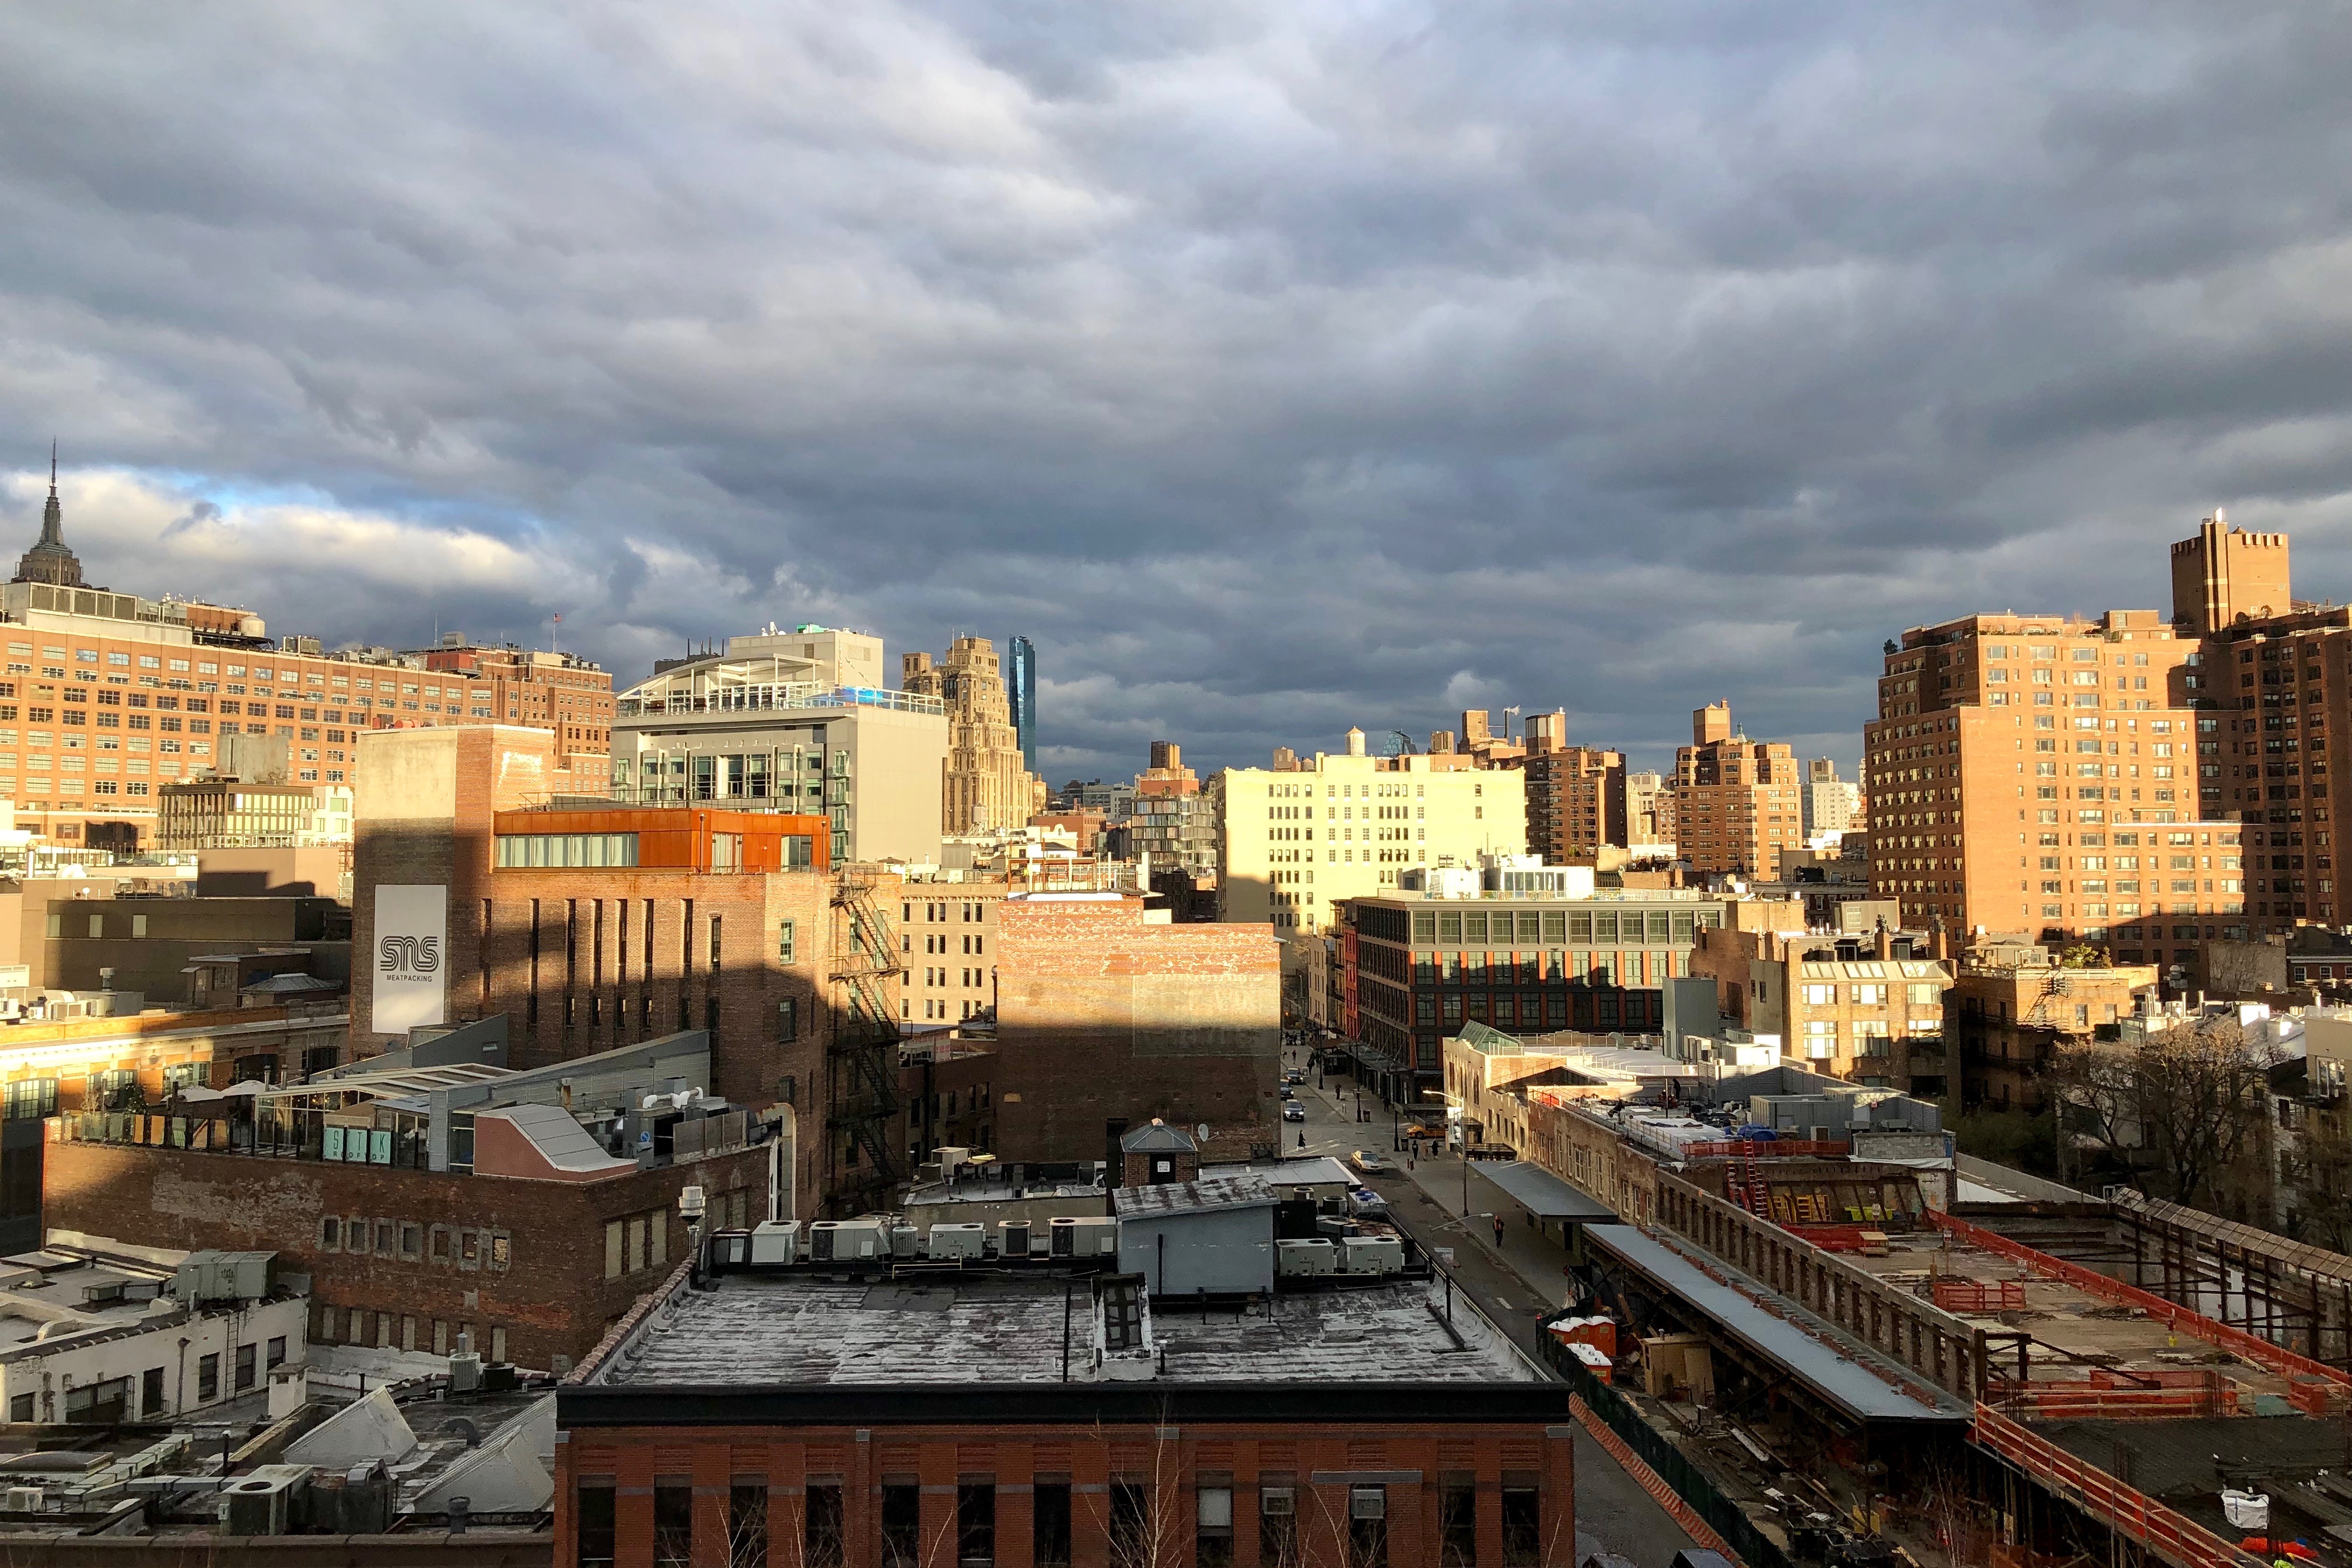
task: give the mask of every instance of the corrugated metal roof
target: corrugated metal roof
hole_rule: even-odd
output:
[[[1671,1291],[1680,1303],[1704,1315],[1725,1332],[1853,1418],[1868,1421],[1964,1424],[1971,1418],[1968,1404],[1920,1384],[1895,1382],[1895,1367],[1794,1301],[1712,1259],[1704,1269],[1679,1247],[1628,1225],[1587,1226],[1584,1238]],[[1769,1297],[1774,1304],[1769,1310],[1759,1299]]]

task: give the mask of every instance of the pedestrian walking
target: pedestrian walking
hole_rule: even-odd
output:
[[[1498,1213],[1493,1216],[1493,1228],[1496,1248],[1499,1252],[1502,1245],[1506,1227],[1503,1216]]]

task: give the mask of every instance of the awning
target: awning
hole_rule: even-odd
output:
[[[1710,1258],[1703,1264],[1675,1238],[1652,1237],[1630,1226],[1595,1226],[1583,1232],[1587,1244],[1629,1266],[1673,1300],[1678,1309],[1703,1317],[1769,1365],[1786,1373],[1830,1405],[1854,1420],[1965,1425],[1971,1413],[1968,1404],[1937,1388],[1903,1378],[1896,1363],[1809,1310]]]
[[[1619,1217],[1613,1210],[1539,1167],[1526,1162],[1473,1163],[1474,1173],[1489,1180],[1539,1219],[1613,1224]]]

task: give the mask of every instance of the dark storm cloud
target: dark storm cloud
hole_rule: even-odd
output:
[[[413,647],[439,627],[582,647],[628,679],[687,641],[804,618],[873,626],[897,649],[940,647],[957,627],[1038,642],[1049,774],[1126,772],[1163,734],[1206,765],[1334,744],[1349,724],[1424,734],[1466,706],[1567,707],[1574,734],[1659,755],[1703,701],[1728,697],[1750,731],[1852,757],[1881,639],[1909,624],[1976,609],[2162,605],[2165,544],[2212,507],[2295,533],[2305,592],[2347,595],[2352,253],[2343,97],[2352,32],[2327,8],[1995,5],[1945,12],[1850,5],[931,5],[16,7],[0,30],[0,430],[21,452],[5,514],[21,532],[38,518],[35,456],[52,431],[66,440],[70,532],[101,580],[250,601],[279,628]]]

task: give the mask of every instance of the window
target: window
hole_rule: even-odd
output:
[[[795,962],[795,921],[788,919],[781,921],[778,944],[778,957],[780,963],[789,966]]]
[[[1538,1489],[1532,1484],[1515,1484],[1507,1475],[1502,1489],[1501,1510],[1504,1568],[1535,1568],[1540,1558],[1540,1512]]]
[[[811,1481],[806,1489],[806,1508],[803,1528],[803,1568],[844,1568],[844,1508],[842,1486],[836,1481]]]
[[[994,1542],[996,1489],[992,1479],[969,1479],[959,1481],[957,1489],[957,1560],[959,1568],[991,1568],[994,1562]]]
[[[1033,1494],[1033,1560],[1037,1568],[1067,1568],[1071,1562],[1071,1487],[1066,1478],[1047,1479],[1041,1476],[1034,1485]],[[821,1568],[813,1559],[810,1568]]]
[[[200,1403],[209,1403],[218,1398],[220,1386],[220,1356],[216,1353],[208,1353],[200,1357],[198,1367],[198,1380],[197,1395]]]
[[[886,1478],[882,1489],[881,1523],[883,1568],[920,1568],[920,1542],[919,1485],[912,1479]]]
[[[662,1477],[656,1479],[654,1490],[654,1563],[656,1568],[688,1568],[693,1555],[693,1489],[689,1479],[683,1477]]]
[[[1157,1555],[1151,1525],[1151,1497],[1145,1485],[1136,1480],[1114,1480],[1110,1483],[1109,1559],[1113,1564],[1147,1563]]]
[[[1385,1486],[1358,1485],[1349,1488],[1348,1555],[1349,1568],[1386,1568],[1388,1557]]]
[[[729,1568],[766,1568],[768,1558],[768,1489],[763,1479],[747,1481],[740,1479],[730,1487],[726,1552]]]
[[[1810,1006],[1823,1006],[1835,1005],[1835,986],[1832,984],[1807,984],[1801,987],[1804,1004]]]
[[[1475,1491],[1473,1478],[1467,1473],[1450,1473],[1441,1477],[1439,1497],[1440,1528],[1440,1568],[1475,1568],[1476,1553]]]
[[[1195,1568],[1232,1568],[1234,1550],[1233,1521],[1233,1494],[1231,1485],[1201,1485],[1197,1488]]]
[[[1298,1560],[1298,1540],[1295,1486],[1288,1484],[1260,1484],[1260,1563],[1279,1565],[1294,1563]]]

